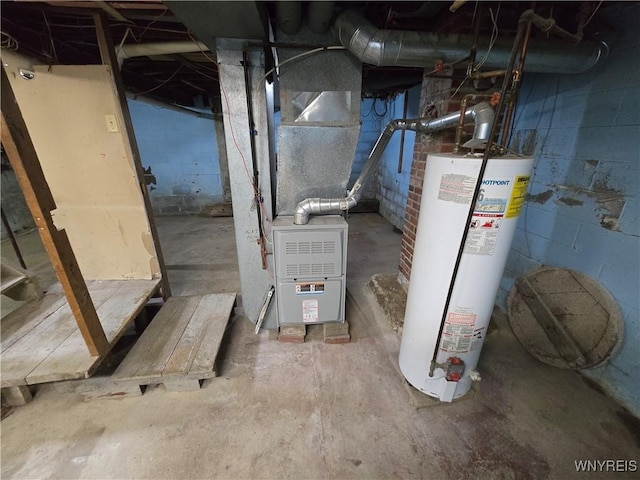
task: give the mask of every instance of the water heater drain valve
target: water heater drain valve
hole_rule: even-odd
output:
[[[437,364],[435,364],[435,367],[440,368],[445,372],[445,377],[447,381],[451,381],[456,382],[462,379],[465,371],[465,366],[464,362],[461,358],[457,357],[449,357],[446,362]]]

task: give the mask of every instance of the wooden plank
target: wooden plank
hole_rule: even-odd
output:
[[[63,305],[44,321],[40,323],[9,348],[2,352],[2,357],[0,387],[25,385],[29,374],[35,369],[73,333],[77,328],[74,323],[68,305]],[[97,358],[90,356],[84,347],[84,354],[89,358]]]
[[[176,348],[186,329],[201,299],[202,298],[198,296],[185,297],[183,307],[174,318],[170,322],[174,327],[165,331],[165,335],[160,349],[153,354],[154,361],[149,365],[149,371],[154,375],[162,375],[168,361]]]
[[[42,299],[30,302],[23,305],[2,319],[2,339],[0,345],[1,352],[4,352],[31,330],[44,321],[52,314],[67,303],[63,294],[51,294],[43,297]]]
[[[157,380],[161,375],[162,370],[153,369],[160,363],[164,367],[175,347],[198,303],[198,297],[171,297],[164,305],[113,375],[118,380],[136,379],[142,382]]]
[[[180,300],[172,300],[171,304],[167,301],[151,322],[142,335],[113,374],[113,378],[119,381],[124,381],[137,377],[137,373],[141,366],[148,361],[150,352],[160,340],[163,331],[167,326],[172,316],[181,305]],[[180,297],[174,297],[179,299]]]
[[[158,265],[163,282],[162,292],[165,299],[171,296],[171,292],[160,242],[149,194],[144,178],[144,171],[129,109],[124,86],[113,42],[109,32],[108,24],[102,13],[95,13],[93,16],[96,27],[97,40],[103,64],[110,65],[125,127],[124,134],[128,140],[128,144],[131,150],[131,156],[136,172],[138,184],[141,191],[148,220],[152,239],[155,249]]]
[[[221,322],[226,326],[229,316],[229,312],[225,307],[225,296],[213,295],[201,295],[199,303],[186,328],[163,371],[161,376],[166,377],[189,374],[195,358],[203,342],[215,342],[218,330],[211,327]],[[212,364],[210,369],[214,369]]]
[[[555,316],[549,309],[540,296],[526,278],[521,278],[516,280],[515,284],[523,299],[542,328],[550,342],[554,345],[561,357],[572,367],[577,368],[586,365],[586,360],[581,350],[574,341]]]
[[[24,275],[3,275],[1,279],[0,288],[0,293],[4,294],[9,290],[14,287],[28,280],[28,277]]]
[[[112,281],[97,281],[92,283],[93,288],[92,295],[104,325],[105,331],[113,341],[109,345],[110,349],[121,336],[159,284],[159,280],[137,280]],[[88,377],[97,368],[104,357],[99,358],[87,356],[82,347],[82,339],[77,329],[63,342],[26,377],[27,384],[34,384]]]
[[[211,321],[196,354],[195,358],[189,371],[189,375],[199,375],[211,372],[215,362],[231,313],[235,303],[236,293],[225,293],[223,294],[216,294],[218,301],[214,311],[211,314]]]
[[[26,383],[31,384],[43,383],[62,380],[86,377],[96,368],[101,357],[91,356],[83,345],[84,341],[80,332],[76,327],[67,306],[60,309],[67,314],[61,321],[61,328],[68,328],[70,333],[44,356],[25,377]],[[96,306],[100,306],[117,291],[119,285],[115,284],[110,288],[97,291],[93,296]],[[20,342],[31,348],[40,344],[46,345],[50,342],[46,335],[41,335],[35,338],[25,336]]]
[[[166,391],[173,392],[189,391],[200,390],[200,380],[196,379],[179,379],[175,380],[163,381],[164,386]]]
[[[1,103],[2,109],[1,140],[42,239],[43,244],[55,269],[85,343],[91,355],[97,356],[107,350],[108,343],[72,250],[67,236],[64,230],[58,230],[53,222],[51,212],[56,206],[45,178],[37,155],[5,70],[2,65],[1,80]]]
[[[125,329],[135,318],[144,307],[148,300],[153,295],[160,285],[160,279],[152,280],[139,280],[119,281],[120,287],[117,293],[111,297],[98,308],[98,314],[110,344],[113,345],[119,340]]]

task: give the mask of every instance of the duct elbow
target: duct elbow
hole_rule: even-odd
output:
[[[312,211],[312,199],[306,199],[298,203],[294,215],[294,224],[299,225],[306,225],[309,221],[309,217]]]
[[[335,36],[339,39],[340,43],[344,46],[363,63],[379,66],[382,66],[382,61],[385,43],[380,30],[372,24],[362,18],[360,14],[353,10],[347,10],[338,16],[335,21],[333,29]]]
[[[463,145],[465,148],[484,148],[489,138],[495,115],[493,110],[490,105],[485,102],[477,104],[470,109],[474,119],[474,129],[472,138]]]
[[[294,224],[299,225],[305,225],[309,223],[309,218],[311,214],[326,214],[337,213],[341,211],[348,210],[350,206],[355,206],[356,201],[352,204],[348,197],[346,198],[335,198],[331,199],[315,198],[308,198],[302,201],[298,204],[294,213]]]

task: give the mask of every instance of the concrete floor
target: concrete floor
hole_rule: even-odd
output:
[[[32,403],[18,409],[1,423],[1,478],[123,478],[471,478],[564,479],[577,477],[574,460],[640,460],[640,434],[636,420],[573,372],[554,369],[536,361],[520,347],[503,318],[498,317],[487,338],[479,367],[483,379],[476,394],[456,403],[417,409],[396,366],[400,341],[365,284],[373,273],[395,273],[401,240],[388,223],[375,214],[350,216],[348,286],[357,306],[348,312],[353,340],[349,345],[324,345],[320,327],[312,328],[305,344],[282,344],[269,338],[267,331],[255,336],[252,323],[241,317],[231,327],[220,375],[199,391],[170,393],[159,387],[148,390],[142,397],[82,401],[76,394],[61,394],[48,385],[40,387]],[[232,218],[160,217],[158,222],[174,294],[238,290],[239,283],[233,243]],[[638,478],[636,473],[621,473],[618,478]]]

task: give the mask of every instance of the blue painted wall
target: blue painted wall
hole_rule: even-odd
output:
[[[380,212],[387,220],[398,228],[402,229],[406,205],[416,132],[408,131],[405,134],[402,167],[402,172],[398,175],[397,170],[400,152],[401,132],[396,132],[390,141],[382,157],[378,173],[377,184],[373,182],[365,198],[378,198],[380,202]],[[382,100],[364,99],[361,104],[361,131],[349,183],[349,187],[355,182],[377,139],[388,123],[395,119],[403,117],[403,107],[404,99],[406,92],[386,101]],[[413,118],[418,116],[420,96],[420,85],[408,90],[409,100],[407,118]]]
[[[399,229],[403,228],[410,178],[416,134],[414,131],[405,131],[401,173],[397,173],[402,135],[401,132],[395,132],[383,155],[379,171],[379,187],[380,213],[395,226]],[[403,106],[405,94],[409,96],[407,113],[406,118],[415,118],[419,116],[419,109],[421,89],[420,84],[395,98],[387,116],[383,128],[392,120],[403,117]]]
[[[529,198],[519,223],[498,298],[498,304],[504,309],[507,295],[516,277],[542,264],[576,269],[596,279],[610,291],[621,307],[625,325],[624,343],[608,365],[584,372],[596,380],[636,414],[640,416],[640,202],[640,35],[640,5],[634,2],[615,6],[603,12],[621,37],[614,45],[608,59],[600,66],[580,75],[525,75],[516,116],[512,147],[524,153],[535,153],[536,163]]]
[[[213,120],[202,118],[134,100],[128,100],[131,116],[143,166],[150,167],[157,183],[149,186],[152,206],[156,212],[162,214],[201,213],[208,206],[223,202],[223,197],[219,162]]]

